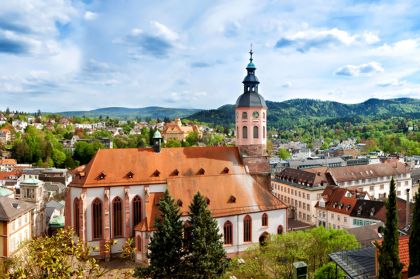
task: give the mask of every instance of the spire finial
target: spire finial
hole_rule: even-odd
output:
[[[252,42],[250,45],[250,53],[249,51],[250,55],[250,62],[254,61],[253,60],[253,56],[252,58],[253,53],[252,48]]]

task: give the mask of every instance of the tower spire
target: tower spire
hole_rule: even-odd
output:
[[[253,56],[252,43],[250,45],[250,51],[249,52],[250,56],[250,60],[249,58],[251,64],[253,60],[253,57],[251,56]]]

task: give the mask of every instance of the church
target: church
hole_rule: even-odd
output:
[[[159,201],[166,189],[180,207],[184,221],[188,216],[188,207],[195,193],[199,192],[207,198],[208,207],[217,222],[227,254],[233,256],[262,241],[270,234],[280,234],[287,231],[287,206],[271,193],[268,158],[266,149],[267,135],[267,107],[263,97],[258,92],[259,82],[255,74],[256,68],[254,64],[251,50],[249,63],[246,68],[247,74],[243,82],[244,92],[237,98],[235,113],[236,147],[203,147],[161,148],[161,137],[159,132],[154,133],[154,148],[124,149],[100,149],[88,164],[76,168],[73,172],[73,179],[66,192],[66,204],[65,219],[66,227],[72,227],[81,240],[86,242],[93,248],[95,256],[106,257],[111,253],[120,253],[127,238],[135,238],[136,260],[140,262],[146,260],[147,246],[155,229],[155,219],[159,214]],[[105,242],[114,241],[110,252],[105,247]]]

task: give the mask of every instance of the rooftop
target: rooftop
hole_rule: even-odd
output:
[[[151,148],[104,149],[100,149],[88,164],[77,168],[73,172],[73,180],[70,187],[98,187],[120,185],[133,185],[146,183],[150,184],[165,183],[168,178],[177,177],[206,176],[240,174],[246,174],[245,169],[239,154],[237,147],[186,147],[182,148],[164,148],[158,153],[154,152]],[[108,163],[113,161],[113,165]]]
[[[21,200],[17,200],[12,198],[4,197],[0,197],[0,221],[11,221],[17,218],[23,214],[35,208],[35,204],[27,202]]]

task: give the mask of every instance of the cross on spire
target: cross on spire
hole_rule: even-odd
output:
[[[253,55],[252,47],[252,43],[251,42],[250,49],[250,53],[249,51],[250,57],[250,61],[252,64],[253,59],[252,55]]]

